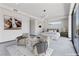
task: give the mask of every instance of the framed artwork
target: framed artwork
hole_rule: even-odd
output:
[[[18,30],[22,28],[22,21],[16,18],[11,16],[5,15],[4,18],[4,30]]]

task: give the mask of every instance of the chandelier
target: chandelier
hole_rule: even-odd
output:
[[[47,16],[47,12],[44,8],[43,12],[42,12],[40,17],[43,19],[45,19]]]

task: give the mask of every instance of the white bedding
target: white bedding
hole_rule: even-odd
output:
[[[60,33],[58,32],[45,32],[40,34],[48,36],[52,39],[58,39],[60,37]]]

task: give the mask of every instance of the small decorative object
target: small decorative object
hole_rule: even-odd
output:
[[[49,15],[47,15],[47,11],[48,10],[44,9],[41,14],[40,16],[43,20],[44,19]]]
[[[59,32],[58,28],[57,31],[58,32]]]
[[[4,18],[4,29],[6,30],[15,29],[13,30],[21,29],[22,25],[22,24],[21,20],[18,19],[14,17],[14,18],[11,16],[5,15]]]
[[[40,28],[43,26],[39,25],[39,29]]]

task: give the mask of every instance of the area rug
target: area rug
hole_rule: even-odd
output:
[[[11,56],[35,56],[27,47],[23,46],[12,45],[7,47],[6,48]],[[46,52],[46,54],[42,54],[38,56],[51,56],[53,52],[53,49],[49,48],[48,48]]]
[[[13,56],[33,56],[33,53],[31,51],[30,52],[28,48],[26,48],[23,46],[12,45],[7,47],[6,48],[12,57]]]
[[[65,38],[61,37],[57,40],[51,40],[50,45],[51,48],[53,49],[52,56],[76,56],[76,54],[71,41],[70,42],[69,38]],[[11,45],[7,47],[6,47],[11,56],[33,56],[34,54],[29,51],[30,50],[24,47],[22,47],[15,45]],[[51,52],[51,50],[48,51]]]

